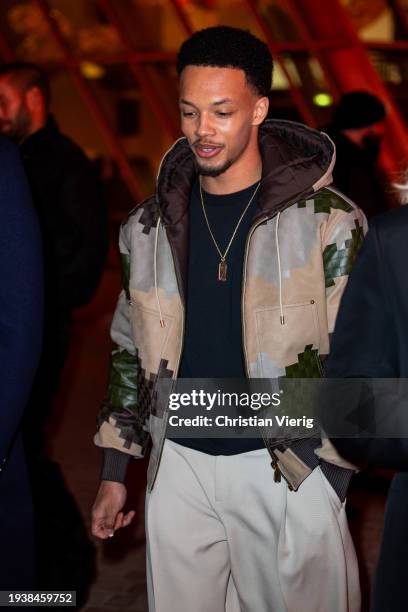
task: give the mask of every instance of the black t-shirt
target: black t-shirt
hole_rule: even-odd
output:
[[[204,216],[200,199],[198,180],[192,188],[190,207],[189,253],[185,340],[178,378],[246,378],[242,339],[241,300],[243,266],[246,240],[253,218],[257,210],[257,194],[253,199],[239,227],[226,258],[227,266],[227,281],[218,281],[218,269],[220,257],[211,237]],[[215,195],[202,191],[209,224],[220,249],[224,253],[240,217],[256,188],[256,184],[245,189],[228,195]],[[262,439],[235,438],[227,439],[196,438],[192,439],[173,439],[178,443],[214,455],[230,455],[264,447]]]

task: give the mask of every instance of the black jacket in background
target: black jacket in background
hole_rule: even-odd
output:
[[[408,378],[408,207],[402,207],[379,217],[374,220],[354,266],[342,301],[336,325],[327,371],[329,377],[349,377]],[[361,438],[357,439],[336,439],[332,441],[341,454],[352,461],[365,463],[371,466],[388,467],[400,470],[393,479],[388,496],[383,536],[375,580],[371,612],[405,612],[407,608],[406,585],[408,581],[408,566],[406,560],[408,540],[408,438],[378,439]],[[399,409],[408,410],[408,406],[401,405]]]
[[[44,426],[51,412],[68,351],[71,330],[70,323],[72,310],[87,303],[95,293],[102,271],[107,251],[107,218],[101,183],[94,165],[76,144],[60,132],[53,118],[49,117],[46,126],[32,135],[21,145],[20,150],[40,223],[44,253],[45,301],[43,349],[25,414],[22,428],[24,445],[28,461],[28,473],[33,494],[35,561],[37,587],[41,590],[53,591],[67,589],[76,591],[79,604],[83,601],[85,592],[93,576],[94,566],[94,549],[88,538],[80,513],[73,498],[65,486],[62,474],[58,466],[50,461],[47,455],[47,437]]]
[[[363,149],[352,142],[341,133],[329,126],[323,129],[332,139],[336,146],[336,161],[333,173],[333,185],[359,206],[369,220],[374,216],[387,211],[392,203],[392,197],[388,192],[386,177],[378,165]]]
[[[43,303],[43,270],[40,233],[23,168],[16,147],[1,136],[0,141],[0,314],[0,551],[0,590],[35,589],[34,578],[33,524],[31,495],[29,489],[26,466],[19,431],[21,419],[30,391],[41,350]]]
[[[101,183],[94,165],[74,142],[60,132],[54,118],[50,115],[45,126],[25,140],[20,148],[24,166],[27,174],[35,206],[39,216],[43,237],[45,261],[46,309],[50,311],[50,302],[62,313],[70,312],[74,308],[85,304],[91,299],[99,281],[107,251],[107,227],[106,208],[102,192]]]
[[[44,256],[44,325],[42,354],[26,412],[24,428],[26,452],[33,446],[42,448],[43,442],[40,433],[44,421],[50,412],[53,400],[58,388],[69,345],[71,315],[73,308],[83,305],[91,299],[98,285],[107,253],[107,218],[101,183],[94,165],[74,142],[60,132],[54,118],[50,115],[45,126],[27,138],[19,147],[40,224]]]
[[[408,378],[408,208],[402,207],[374,219],[355,263],[342,299],[326,369],[327,376],[334,378]],[[408,470],[408,439],[338,439],[334,442],[341,454],[352,460],[366,462],[372,465]]]
[[[16,147],[1,136],[0,141],[0,285],[0,479],[3,462],[9,451],[16,434],[30,391],[41,350],[41,337],[43,313],[43,281],[40,233],[23,168]],[[2,498],[0,494],[0,518]]]

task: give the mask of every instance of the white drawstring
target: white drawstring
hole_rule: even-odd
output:
[[[161,221],[161,218],[159,214],[157,225],[155,237],[154,254],[154,276],[155,290],[156,300],[160,318],[160,325],[163,329],[165,326],[165,324],[162,313],[160,303],[158,291],[157,276],[157,263],[158,243],[159,229]]]
[[[277,216],[275,230],[275,234],[277,254],[278,265],[279,287],[279,292],[280,314],[280,321],[281,325],[285,325],[285,321],[283,312],[282,291],[282,284],[281,265],[279,245],[278,230],[279,226],[280,214],[278,211]]]

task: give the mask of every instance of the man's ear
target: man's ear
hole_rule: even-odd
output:
[[[44,106],[44,101],[42,93],[38,87],[34,86],[27,91],[25,95],[26,104],[29,110],[33,112],[43,108]]]
[[[269,105],[269,98],[265,96],[258,99],[256,103],[254,108],[253,119],[253,125],[259,125],[263,122],[266,117],[268,113]]]

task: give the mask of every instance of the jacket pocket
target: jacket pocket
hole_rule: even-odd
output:
[[[272,369],[286,370],[286,375],[292,375],[298,377],[321,376],[318,352],[320,341],[320,334],[318,320],[317,305],[313,299],[308,302],[283,306],[284,324],[281,323],[281,313],[279,307],[267,307],[255,309],[255,320],[258,354],[262,376],[270,377],[275,375]]]

